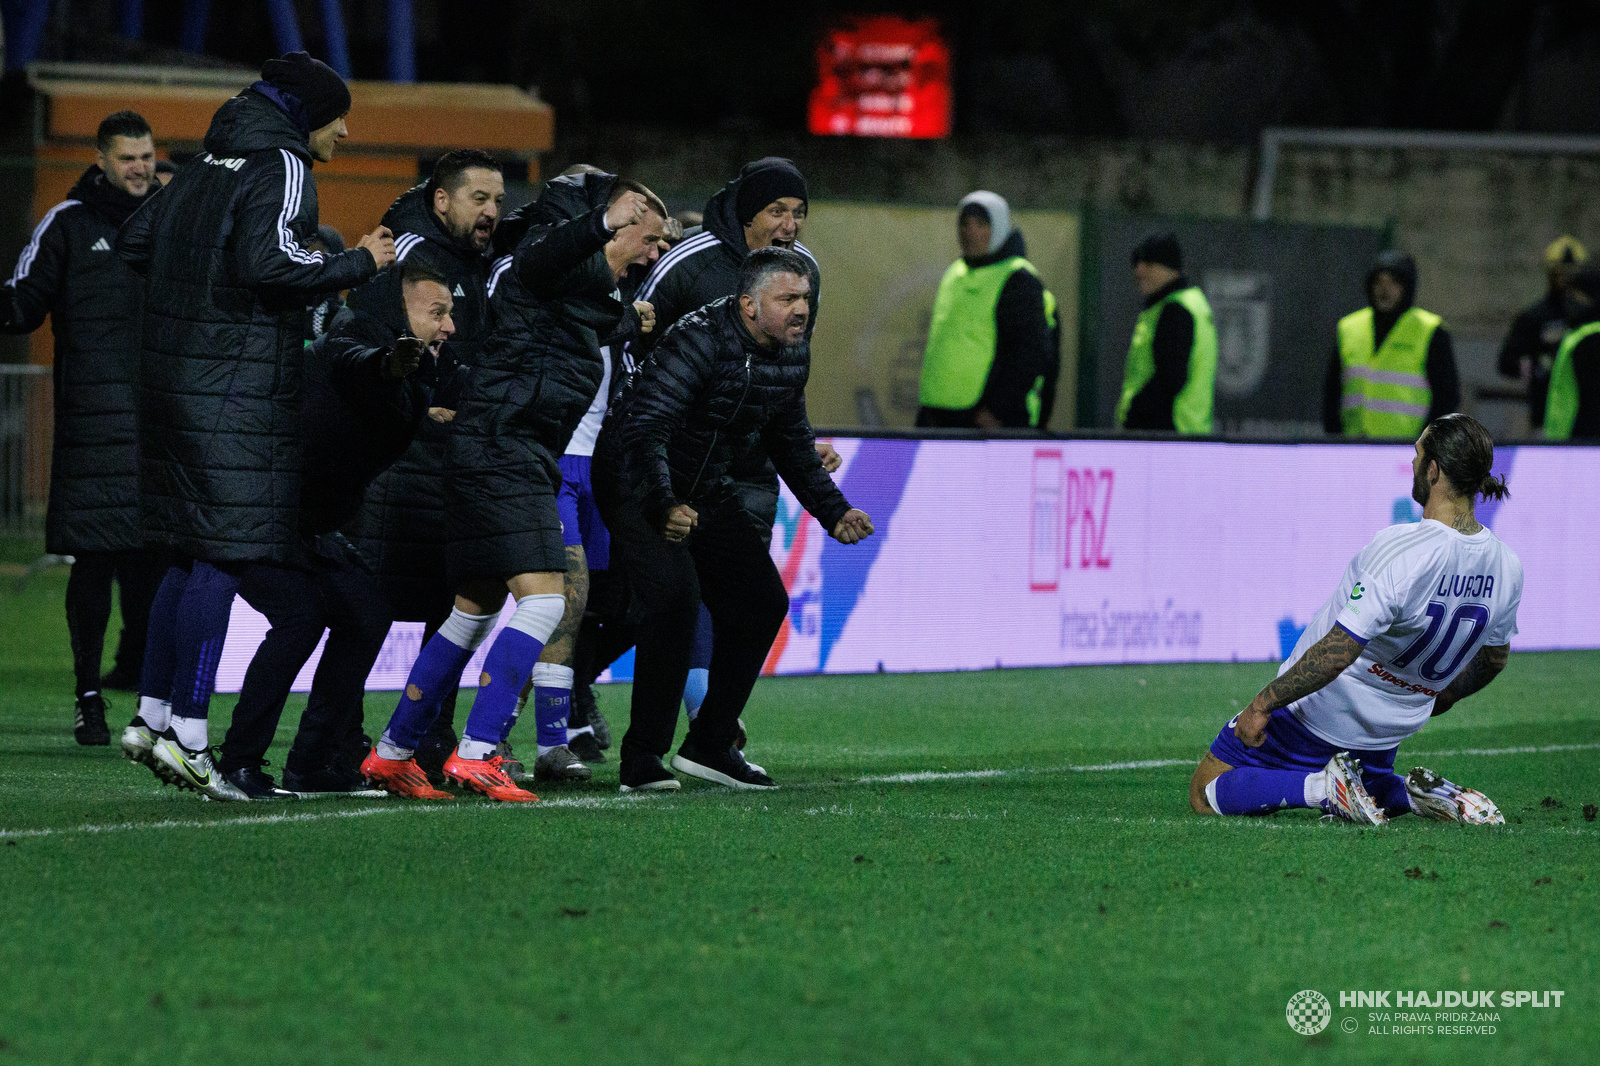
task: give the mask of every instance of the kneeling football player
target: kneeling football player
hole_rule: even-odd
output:
[[[1499,499],[1508,495],[1503,478],[1492,476],[1493,442],[1484,427],[1466,415],[1451,413],[1428,424],[1415,444],[1413,497],[1424,507],[1421,522],[1386,527],[1349,563],[1341,583],[1311,622],[1276,678],[1221,730],[1190,781],[1189,802],[1196,814],[1249,815],[1287,807],[1309,807],[1349,821],[1377,825],[1407,811],[1444,821],[1502,825],[1502,813],[1484,796],[1418,766],[1403,778],[1393,771],[1397,746],[1435,716],[1487,685],[1505,667],[1522,589],[1522,566],[1514,553],[1474,517],[1476,496]]]

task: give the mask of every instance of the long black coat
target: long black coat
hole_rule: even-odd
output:
[[[809,349],[805,344],[771,350],[758,345],[741,322],[737,297],[726,297],[681,318],[662,339],[607,421],[597,453],[603,476],[617,479],[652,525],[662,526],[670,509],[684,502],[703,512],[738,501],[730,471],[760,445],[803,506],[830,532],[850,507],[814,452],[815,438],[805,412],[804,388],[809,375]]]
[[[418,423],[416,437],[401,457],[371,483],[359,514],[347,528],[353,540],[374,567],[396,618],[428,622],[449,609],[452,593],[446,574],[447,522],[445,456],[450,427],[425,418]],[[416,379],[431,391],[431,405],[456,410],[466,369],[474,360],[489,331],[487,283],[490,263],[484,254],[455,240],[440,224],[425,195],[425,185],[418,185],[395,199],[382,221],[396,236],[397,255],[401,260],[420,251],[447,277],[453,296],[452,318],[456,331],[435,360],[426,356]],[[350,293],[350,306],[381,318],[398,300],[399,273],[391,270]]]
[[[538,200],[508,220],[510,234],[523,233],[512,257],[496,264],[490,303],[493,329],[470,371],[451,434],[449,449],[452,574],[457,576],[509,574],[528,571],[561,481],[557,462],[601,386],[604,370],[600,349],[626,320],[632,305],[624,305],[603,250],[611,235],[604,225],[607,197],[615,180],[613,175],[590,174],[550,181]]]
[[[148,280],[143,322],[140,415],[140,485],[146,537],[208,562],[255,560],[293,566],[302,559],[298,534],[302,471],[301,374],[310,308],[328,292],[351,287],[376,274],[373,255],[359,248],[334,256],[307,250],[317,231],[317,203],[306,138],[272,100],[248,89],[219,107],[207,134],[204,153],[190,162],[121,227],[117,251]]]
[[[136,401],[143,280],[114,253],[118,229],[143,201],[109,185],[98,166],[90,166],[75,184],[68,198],[48,211],[20,256],[12,278],[0,293],[0,327],[7,333],[30,333],[50,317],[54,339],[54,434],[46,538],[47,551],[64,554],[120,551],[140,548]]]

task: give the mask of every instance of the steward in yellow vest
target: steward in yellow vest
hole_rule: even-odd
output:
[[[1022,234],[1012,226],[1007,201],[993,193],[979,190],[962,199],[959,207],[957,233],[962,255],[944,274],[934,305],[923,363],[916,425],[920,428],[1045,428],[1050,418],[1059,370],[1059,333],[1054,296],[1044,288],[1033,265],[1026,260]]]
[[[1418,274],[1413,258],[1402,251],[1382,252],[1365,282],[1370,306],[1343,317],[1338,324],[1335,352],[1324,385],[1324,428],[1330,435],[1415,439],[1430,421],[1459,408],[1460,388],[1450,335],[1438,315],[1413,306]]]
[[[1132,335],[1117,412],[1117,426],[1131,430],[1162,430],[1193,434],[1210,434],[1213,430],[1213,397],[1218,348],[1211,308],[1202,291],[1183,276],[1181,250],[1175,234],[1161,233],[1148,236],[1132,250],[1132,269],[1145,303]]]
[[[1544,430],[1546,440],[1600,440],[1600,270],[1586,268],[1572,278],[1563,295],[1569,316],[1576,324],[1559,346],[1551,372]]]

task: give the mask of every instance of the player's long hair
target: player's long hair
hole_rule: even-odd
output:
[[[1483,425],[1464,413],[1453,413],[1438,418],[1430,424],[1422,441],[1422,457],[1424,468],[1430,460],[1438,463],[1439,469],[1459,494],[1471,500],[1480,495],[1487,499],[1502,500],[1510,495],[1503,475],[1491,474],[1494,455],[1493,439]]]

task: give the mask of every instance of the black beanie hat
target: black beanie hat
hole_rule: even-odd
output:
[[[1172,231],[1148,234],[1134,247],[1131,257],[1132,264],[1151,263],[1162,265],[1177,271],[1182,271],[1182,253],[1177,237]]]
[[[262,79],[278,91],[292,96],[303,105],[308,132],[322,128],[349,112],[351,105],[351,95],[343,79],[330,67],[302,50],[266,61],[261,70]]]
[[[790,160],[778,157],[766,157],[743,167],[741,172],[735,206],[736,217],[741,226],[747,226],[755,216],[772,203],[783,197],[794,197],[808,202],[807,184],[804,177]]]

